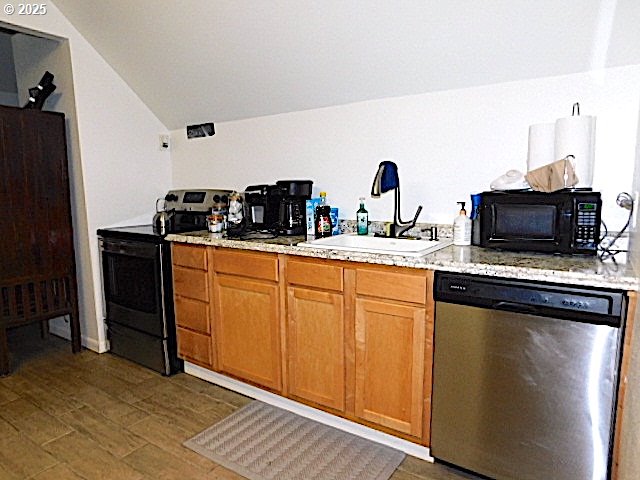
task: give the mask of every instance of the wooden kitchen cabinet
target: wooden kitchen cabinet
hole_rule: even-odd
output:
[[[433,319],[433,272],[399,267],[372,265],[216,247],[178,246],[174,246],[174,278],[179,347],[182,358],[235,378],[351,420],[424,445],[429,446]]]
[[[344,262],[287,257],[286,270],[287,292],[287,364],[289,397],[334,409],[347,418],[426,444],[429,440],[429,418],[430,412],[433,311],[431,296],[432,272],[382,266],[366,266]]]
[[[215,352],[211,324],[212,309],[210,300],[211,296],[211,281],[209,269],[213,249],[202,246],[180,244],[174,243],[172,247],[174,290],[174,302],[177,334],[178,352],[179,357],[190,362],[212,369],[216,368]]]
[[[287,266],[287,356],[288,388],[289,396],[336,410],[342,414],[345,410],[345,313],[343,293],[343,267],[336,264],[324,261],[288,259]]]
[[[214,260],[214,323],[217,351],[217,364],[220,371],[280,393],[282,389],[280,333],[280,288],[278,282],[278,258],[275,254],[216,249]]]
[[[431,272],[409,272],[391,268],[358,268],[356,272],[355,325],[355,414],[357,418],[389,428],[418,439],[428,445],[429,406],[430,408],[432,309],[429,292]]]
[[[399,431],[419,438],[422,433],[422,407],[424,343],[424,308],[358,298],[356,302],[356,377],[355,412],[358,417]]]

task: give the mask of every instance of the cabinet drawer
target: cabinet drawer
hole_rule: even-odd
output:
[[[201,270],[195,270],[178,266],[174,266],[173,272],[174,276],[174,291],[175,295],[201,300],[206,302],[209,300],[208,279],[208,273]]]
[[[176,322],[177,326],[186,328],[210,335],[209,309],[209,305],[205,302],[177,296],[175,298],[175,308]]]
[[[343,291],[343,268],[334,264],[305,260],[299,260],[287,259],[287,279],[288,283],[319,288],[327,290]]]
[[[173,264],[196,269],[207,270],[208,265],[207,262],[207,248],[202,246],[198,246],[179,244],[174,243],[172,250]]]
[[[214,267],[216,272],[232,274],[250,277],[256,279],[278,281],[278,260],[276,254],[233,251],[229,249],[216,249],[215,254]]]
[[[356,269],[356,292],[357,294],[421,304],[426,304],[427,281],[425,272],[408,272],[396,271],[389,269]]]
[[[192,361],[209,366],[212,366],[212,361],[213,357],[212,352],[212,342],[210,336],[194,332],[181,328],[177,328],[178,356],[188,361]]]

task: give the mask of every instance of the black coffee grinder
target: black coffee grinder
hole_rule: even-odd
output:
[[[306,231],[306,200],[311,199],[313,181],[309,180],[281,180],[276,182],[276,186],[281,190],[283,196],[280,201],[278,229],[279,234],[284,235],[304,235]]]

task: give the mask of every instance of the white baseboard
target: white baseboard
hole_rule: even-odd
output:
[[[49,332],[52,334],[70,341],[71,337],[69,326],[67,323],[52,321],[54,322],[49,322]],[[104,344],[107,342],[102,342],[102,344],[96,339],[82,335],[81,338],[81,344],[88,349],[100,353],[105,353],[108,349]]]
[[[288,399],[223,375],[187,362],[184,363],[184,372],[209,382],[277,407],[287,410],[304,417],[390,447],[404,452],[409,455],[433,462],[429,448],[407,441],[319,410]]]
[[[105,342],[100,342],[96,339],[89,337],[82,336],[82,345],[86,348],[95,352],[100,353],[104,353],[108,351],[108,349],[105,344]]]

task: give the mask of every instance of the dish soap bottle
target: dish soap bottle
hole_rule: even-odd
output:
[[[459,214],[454,220],[453,225],[453,245],[465,246],[471,244],[471,239],[472,221],[466,215],[465,202],[457,202],[461,207]]]
[[[315,215],[315,239],[332,236],[331,209],[326,200],[326,192],[320,192],[320,202],[316,208]]]
[[[365,208],[364,202],[366,201],[364,197],[359,198],[360,203],[360,207],[357,211],[356,215],[357,221],[357,235],[368,235],[368,212]]]

